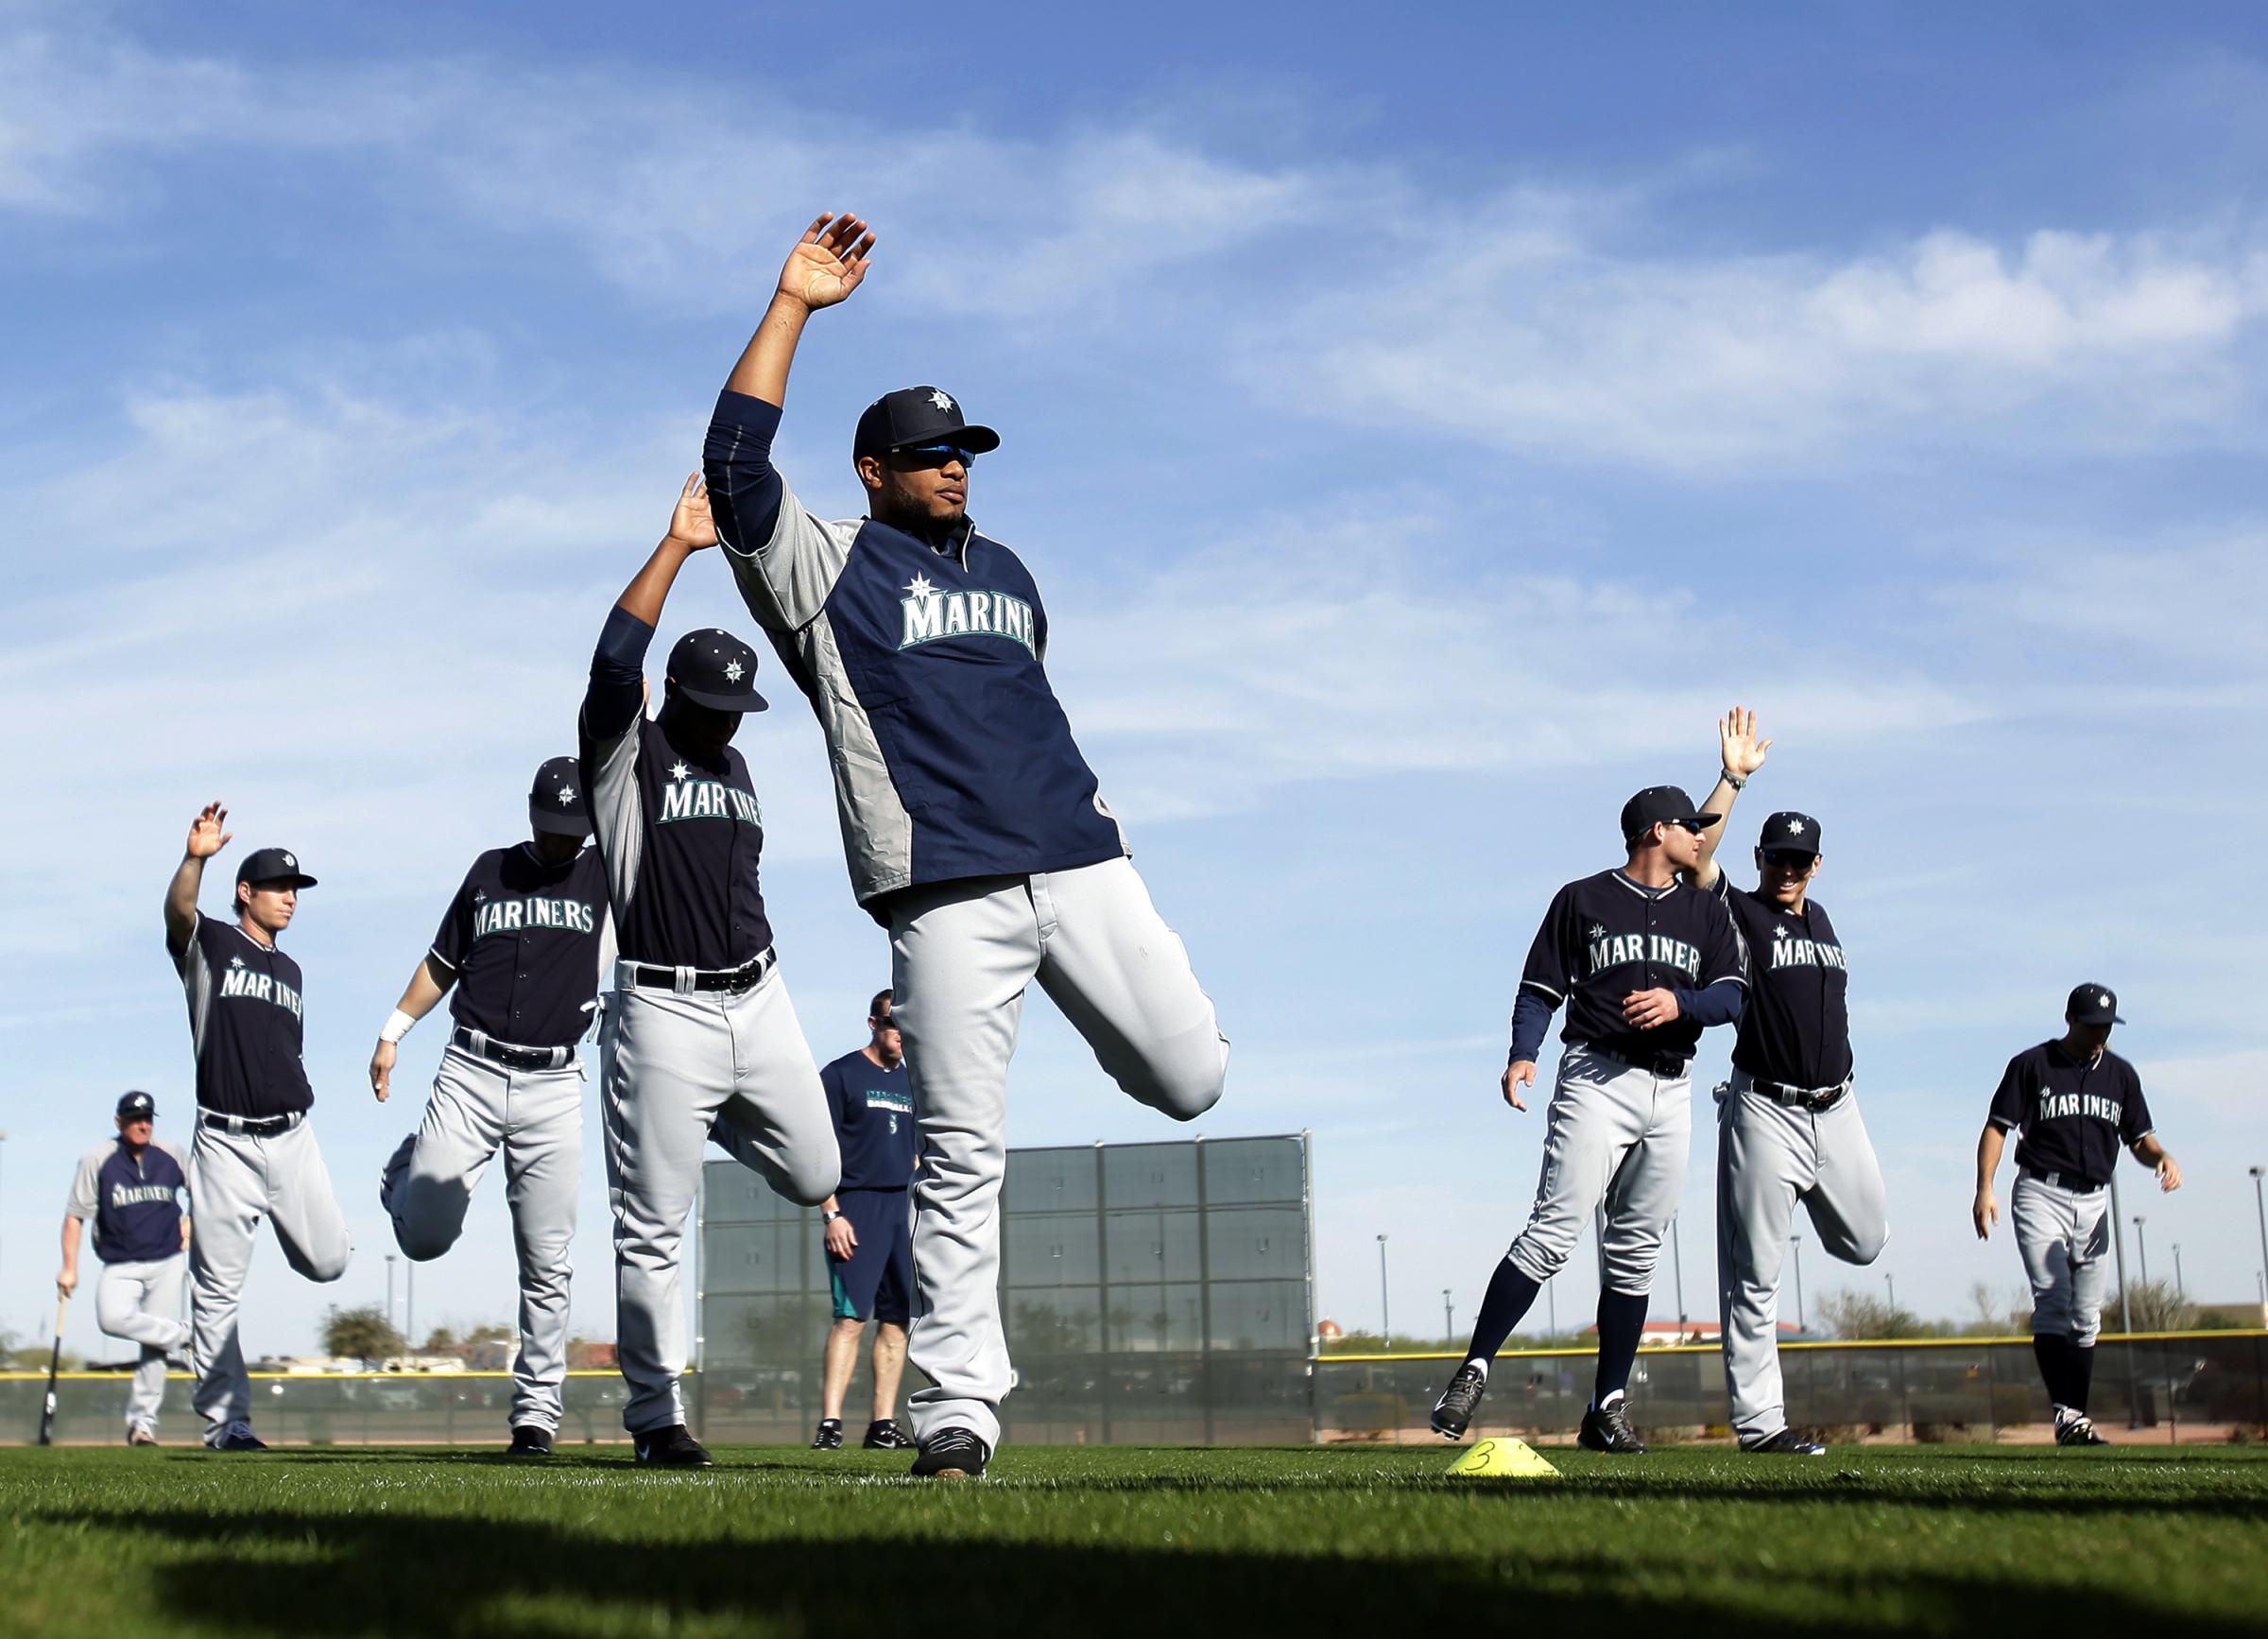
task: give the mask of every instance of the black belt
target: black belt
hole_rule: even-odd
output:
[[[1820,1113],[1838,1105],[1850,1090],[1851,1082],[1847,1079],[1834,1087],[1810,1088],[1774,1081],[1751,1076],[1750,1089],[1778,1103]]]
[[[1572,1044],[1586,1051],[1614,1060],[1631,1068],[1642,1070],[1658,1077],[1674,1078],[1685,1076],[1692,1061],[1690,1056],[1680,1056],[1664,1053],[1657,1054],[1632,1053],[1593,1043]]]
[[[2022,1164],[2018,1169],[2020,1175],[2076,1193],[2093,1193],[2107,1187],[2106,1181],[2093,1181],[2078,1175],[2052,1171]]]
[[[684,992],[740,993],[754,987],[767,975],[776,960],[776,947],[770,947],[739,967],[724,970],[708,970],[662,966],[625,959],[620,966],[629,984],[642,988]]]
[[[222,1113],[199,1108],[197,1115],[200,1125],[243,1135],[257,1136],[276,1136],[291,1130],[305,1119],[304,1113],[296,1112],[263,1117],[250,1117]]]
[[[573,1046],[531,1047],[503,1043],[458,1025],[453,1029],[452,1042],[461,1049],[507,1067],[531,1070],[564,1068],[575,1061]]]

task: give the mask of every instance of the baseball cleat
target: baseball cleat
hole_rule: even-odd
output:
[[[129,1447],[140,1446],[156,1446],[160,1443],[157,1440],[152,1430],[146,1426],[136,1425],[129,1429],[127,1441]]]
[[[1827,1456],[1827,1446],[1799,1437],[1792,1428],[1783,1428],[1777,1433],[1753,1441],[1742,1441],[1740,1448],[1744,1453],[1765,1455],[1786,1455],[1814,1457]]]
[[[514,1458],[547,1458],[553,1455],[554,1438],[550,1431],[536,1425],[518,1425],[513,1428],[511,1441],[504,1456]]]
[[[2083,1414],[2058,1423],[2055,1432],[2055,1441],[2060,1446],[2106,1446],[2112,1443],[2099,1433],[2089,1418]]]
[[[1641,1455],[1647,1449],[1635,1434],[1628,1420],[1626,1399],[1618,1399],[1609,1407],[1587,1409],[1578,1431],[1578,1444],[1596,1452],[1624,1455]]]
[[[841,1449],[845,1442],[844,1429],[839,1420],[826,1420],[819,1423],[810,1448],[815,1450],[831,1451]]]
[[[1469,1360],[1458,1368],[1432,1411],[1430,1424],[1434,1431],[1452,1441],[1464,1437],[1486,1389],[1486,1373],[1481,1366]]]
[[[267,1450],[266,1444],[255,1436],[249,1423],[235,1420],[225,1425],[217,1438],[208,1441],[209,1449],[221,1452],[244,1452]]]
[[[634,1437],[635,1461],[642,1465],[704,1468],[714,1466],[711,1455],[693,1438],[685,1425],[679,1423],[641,1433]]]
[[[916,1477],[983,1478],[988,1464],[990,1450],[971,1429],[950,1425],[920,1442],[918,1457],[910,1472]]]
[[[916,1442],[902,1431],[894,1420],[885,1419],[870,1422],[862,1441],[863,1448],[886,1450],[916,1449]]]

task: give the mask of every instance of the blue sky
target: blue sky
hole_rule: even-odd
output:
[[[2246,1165],[2264,1161],[2261,894],[2242,859],[2259,802],[2268,383],[2268,28],[2243,9],[1442,8],[1388,27],[1375,9],[1160,7],[1109,25],[1050,9],[647,8],[311,9],[0,4],[0,522],[11,591],[0,621],[0,729],[18,784],[0,1014],[0,1325],[41,1332],[67,1172],[126,1085],[147,1087],[186,1137],[188,1033],[158,929],[160,894],[198,802],[227,798],[242,847],[285,842],[322,878],[295,925],[321,1138],[359,1247],[341,1285],[309,1287],[263,1248],[246,1308],[253,1349],[305,1347],[322,1307],[384,1292],[377,1168],[419,1104],[372,1105],[361,1067],[469,856],[519,835],[533,765],[567,748],[591,638],[695,462],[708,406],[799,227],[822,207],[861,210],[883,234],[868,285],[810,329],[782,438],[782,461],[815,509],[856,511],[846,446],[858,407],[890,386],[939,382],[1008,440],[978,472],[972,511],[1040,576],[1057,690],[1237,1045],[1228,1096],[1205,1132],[1314,1131],[1322,1311],[1373,1325],[1380,1232],[1402,1325],[1471,1306],[1530,1201],[1543,1125],[1496,1096],[1518,964],[1554,887],[1613,861],[1613,813],[1639,785],[1710,781],[1718,712],[1747,701],[1780,742],[1733,825],[1737,859],[1773,806],[1819,814],[1830,858],[1818,889],[1850,948],[1862,1099],[1889,1172],[1899,1297],[1935,1314],[2021,1284],[2013,1246],[1966,1230],[1974,1135],[2005,1058],[2053,1031],[2071,982],[2109,981],[2187,1190],[2162,1200],[2124,1174],[2158,1273],[2177,1240],[2193,1294],[2248,1295],[2259,1259]],[[788,978],[820,1055],[850,1048],[887,951],[848,895],[816,727],[790,692],[742,737],[771,818],[767,879]],[[1013,1088],[1013,1142],[1134,1141],[1179,1131],[1115,1095],[1050,1009],[1031,1009]],[[489,1183],[460,1250],[421,1272],[419,1322],[509,1314],[505,1211]],[[1712,1126],[1701,1119],[1686,1203],[1686,1308],[1710,1309]],[[577,1326],[611,1335],[610,1257],[594,1152],[578,1241]],[[664,623],[749,625],[718,564],[696,565]],[[439,1049],[431,1026],[410,1038],[398,1085],[418,1089]],[[1593,1301],[1586,1252],[1561,1280],[1563,1320]],[[1807,1290],[1880,1282],[1807,1254]]]

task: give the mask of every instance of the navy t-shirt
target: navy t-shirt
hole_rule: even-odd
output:
[[[1738,1023],[1732,1064],[1753,1077],[1804,1089],[1838,1087],[1853,1074],[1847,1008],[1847,968],[1844,950],[1824,907],[1808,898],[1801,912],[1788,911],[1758,892],[1735,888],[1721,868],[1711,890],[1727,905],[1746,947],[1749,994]]]
[[[155,1262],[181,1254],[181,1222],[189,1192],[185,1158],[168,1142],[153,1139],[136,1157],[121,1137],[88,1153],[79,1163],[67,1207],[67,1216],[92,1224],[94,1255],[104,1263]]]
[[[841,1190],[906,1189],[910,1184],[919,1147],[909,1075],[902,1058],[894,1069],[883,1069],[860,1049],[829,1063],[821,1071],[841,1152]]]
[[[1641,1062],[1658,1055],[1691,1058],[1704,1026],[1686,1014],[1644,1031],[1632,1029],[1623,1018],[1623,1000],[1633,992],[1659,989],[1699,991],[1718,983],[1744,983],[1741,946],[1727,909],[1716,898],[1680,882],[1657,890],[1640,886],[1618,869],[1566,884],[1555,895],[1533,943],[1522,974],[1521,988],[1568,1011],[1562,1038]]]
[[[547,866],[525,843],[484,853],[474,861],[441,923],[431,948],[433,958],[457,975],[451,1008],[456,1023],[505,1044],[540,1047],[569,1045],[578,1040],[591,1021],[593,1000],[601,983],[599,964],[608,901],[603,863],[595,849],[584,848],[570,863]]]
[[[2003,1130],[2021,1129],[2016,1158],[2018,1165],[2080,1176],[2097,1184],[2110,1182],[2120,1149],[2139,1142],[2154,1130],[2138,1074],[2127,1061],[2106,1050],[2085,1064],[2071,1058],[2058,1041],[2049,1041],[2021,1052],[2010,1061],[1991,1103],[1989,1121]]]
[[[192,1027],[198,1105],[215,1113],[248,1117],[266,1117],[309,1110],[313,1095],[302,1061],[302,977],[298,964],[274,946],[247,935],[239,925],[197,915],[185,942],[177,947],[168,933],[168,950],[182,978]]]

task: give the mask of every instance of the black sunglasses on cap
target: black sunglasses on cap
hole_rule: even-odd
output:
[[[977,457],[975,452],[952,443],[936,443],[901,448],[889,452],[893,459],[913,470],[940,468],[957,461],[966,469],[971,467]]]

